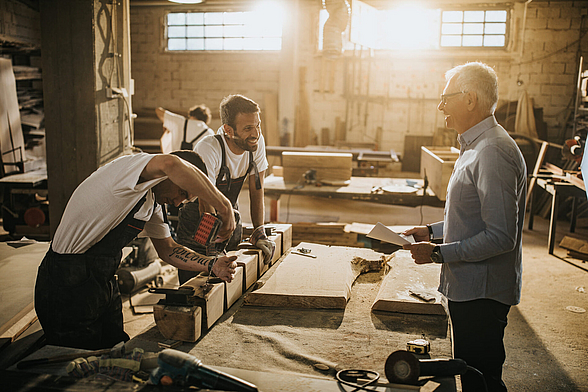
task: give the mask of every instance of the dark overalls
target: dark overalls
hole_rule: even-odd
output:
[[[58,254],[50,248],[39,267],[35,289],[35,308],[48,344],[88,349],[99,349],[112,347],[121,341],[129,341],[129,336],[124,332],[121,297],[115,275],[121,260],[123,248],[143,230],[145,222],[134,218],[135,214],[146,201],[145,195],[133,208],[121,223],[83,254]]]
[[[258,167],[253,159],[253,153],[249,150],[249,165],[246,173],[242,176],[236,179],[231,179],[230,171],[226,163],[226,155],[225,146],[221,135],[218,134],[214,136],[218,141],[221,147],[222,158],[221,165],[216,181],[216,186],[219,191],[229,199],[235,212],[236,228],[231,237],[228,241],[217,245],[217,251],[221,252],[224,248],[229,251],[237,249],[242,237],[242,226],[239,212],[238,211],[238,198],[246,177],[253,170],[256,182],[256,188],[261,189]],[[177,242],[199,253],[205,254],[206,248],[200,244],[193,240],[197,222],[199,221],[200,215],[198,199],[196,201],[186,204],[180,209],[178,217]],[[199,272],[183,270],[178,270],[179,283],[182,284],[198,274]]]

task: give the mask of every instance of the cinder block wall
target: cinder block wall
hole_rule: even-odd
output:
[[[38,6],[35,9],[16,0],[4,0],[0,2],[0,39],[9,42],[28,43],[34,45],[40,45],[41,40],[40,21]]]
[[[299,102],[299,91],[305,91],[309,105],[311,129],[318,135],[326,126],[334,140],[336,118],[348,122],[346,139],[352,142],[375,142],[379,126],[383,130],[379,146],[381,150],[393,149],[402,153],[405,135],[432,136],[436,129],[444,126],[443,116],[435,109],[445,83],[444,72],[451,67],[469,61],[483,61],[494,67],[499,75],[501,105],[508,101],[517,101],[523,89],[534,99],[535,107],[541,107],[547,127],[547,139],[561,144],[563,135],[561,131],[567,115],[573,108],[579,54],[586,45],[586,17],[588,1],[531,2],[526,9],[522,3],[515,3],[511,15],[511,41],[508,49],[473,49],[408,52],[376,52],[370,65],[369,96],[379,97],[368,102],[349,102],[343,96],[345,83],[350,83],[350,52],[334,61],[325,60],[317,51],[319,1],[300,0],[296,52],[296,67],[307,67],[306,86],[300,86],[296,80],[294,91],[282,92],[297,97],[295,102]],[[157,105],[184,112],[193,104],[202,102],[212,107],[218,125],[218,104],[223,96],[232,93],[242,93],[259,102],[263,109],[264,93],[280,93],[280,53],[170,53],[164,51],[164,15],[173,7],[131,7],[132,73],[135,83],[134,110],[151,112]],[[363,62],[362,77],[356,76],[356,87],[361,84],[361,95],[367,92],[367,62]]]

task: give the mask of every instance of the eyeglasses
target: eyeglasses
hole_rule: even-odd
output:
[[[440,96],[440,100],[443,105],[446,105],[447,103],[447,99],[454,96],[467,93],[467,91],[461,91],[463,92],[459,92],[448,94],[443,94]]]

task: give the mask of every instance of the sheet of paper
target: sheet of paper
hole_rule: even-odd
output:
[[[398,234],[391,230],[380,222],[378,222],[371,231],[366,236],[372,238],[382,241],[390,243],[401,246],[410,243],[414,243],[415,241],[412,235],[410,236],[406,236]]]

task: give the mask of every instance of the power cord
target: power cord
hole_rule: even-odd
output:
[[[337,381],[342,384],[350,386],[355,388],[352,392],[359,390],[374,391],[373,389],[368,389],[366,387],[375,383],[379,380],[380,376],[378,372],[373,371],[369,370],[355,369],[346,369],[337,372],[336,377]],[[364,384],[359,384],[359,380],[367,380]]]
[[[475,368],[469,365],[467,365],[468,372],[469,371],[471,371],[476,374],[481,378],[484,389],[485,392],[488,392],[488,388],[484,377],[482,372]]]
[[[424,177],[423,196],[422,201],[420,207],[420,221],[419,225],[423,225],[423,207],[425,203],[425,199],[427,195],[427,191],[429,184],[428,178],[426,174],[426,169],[424,169]]]

